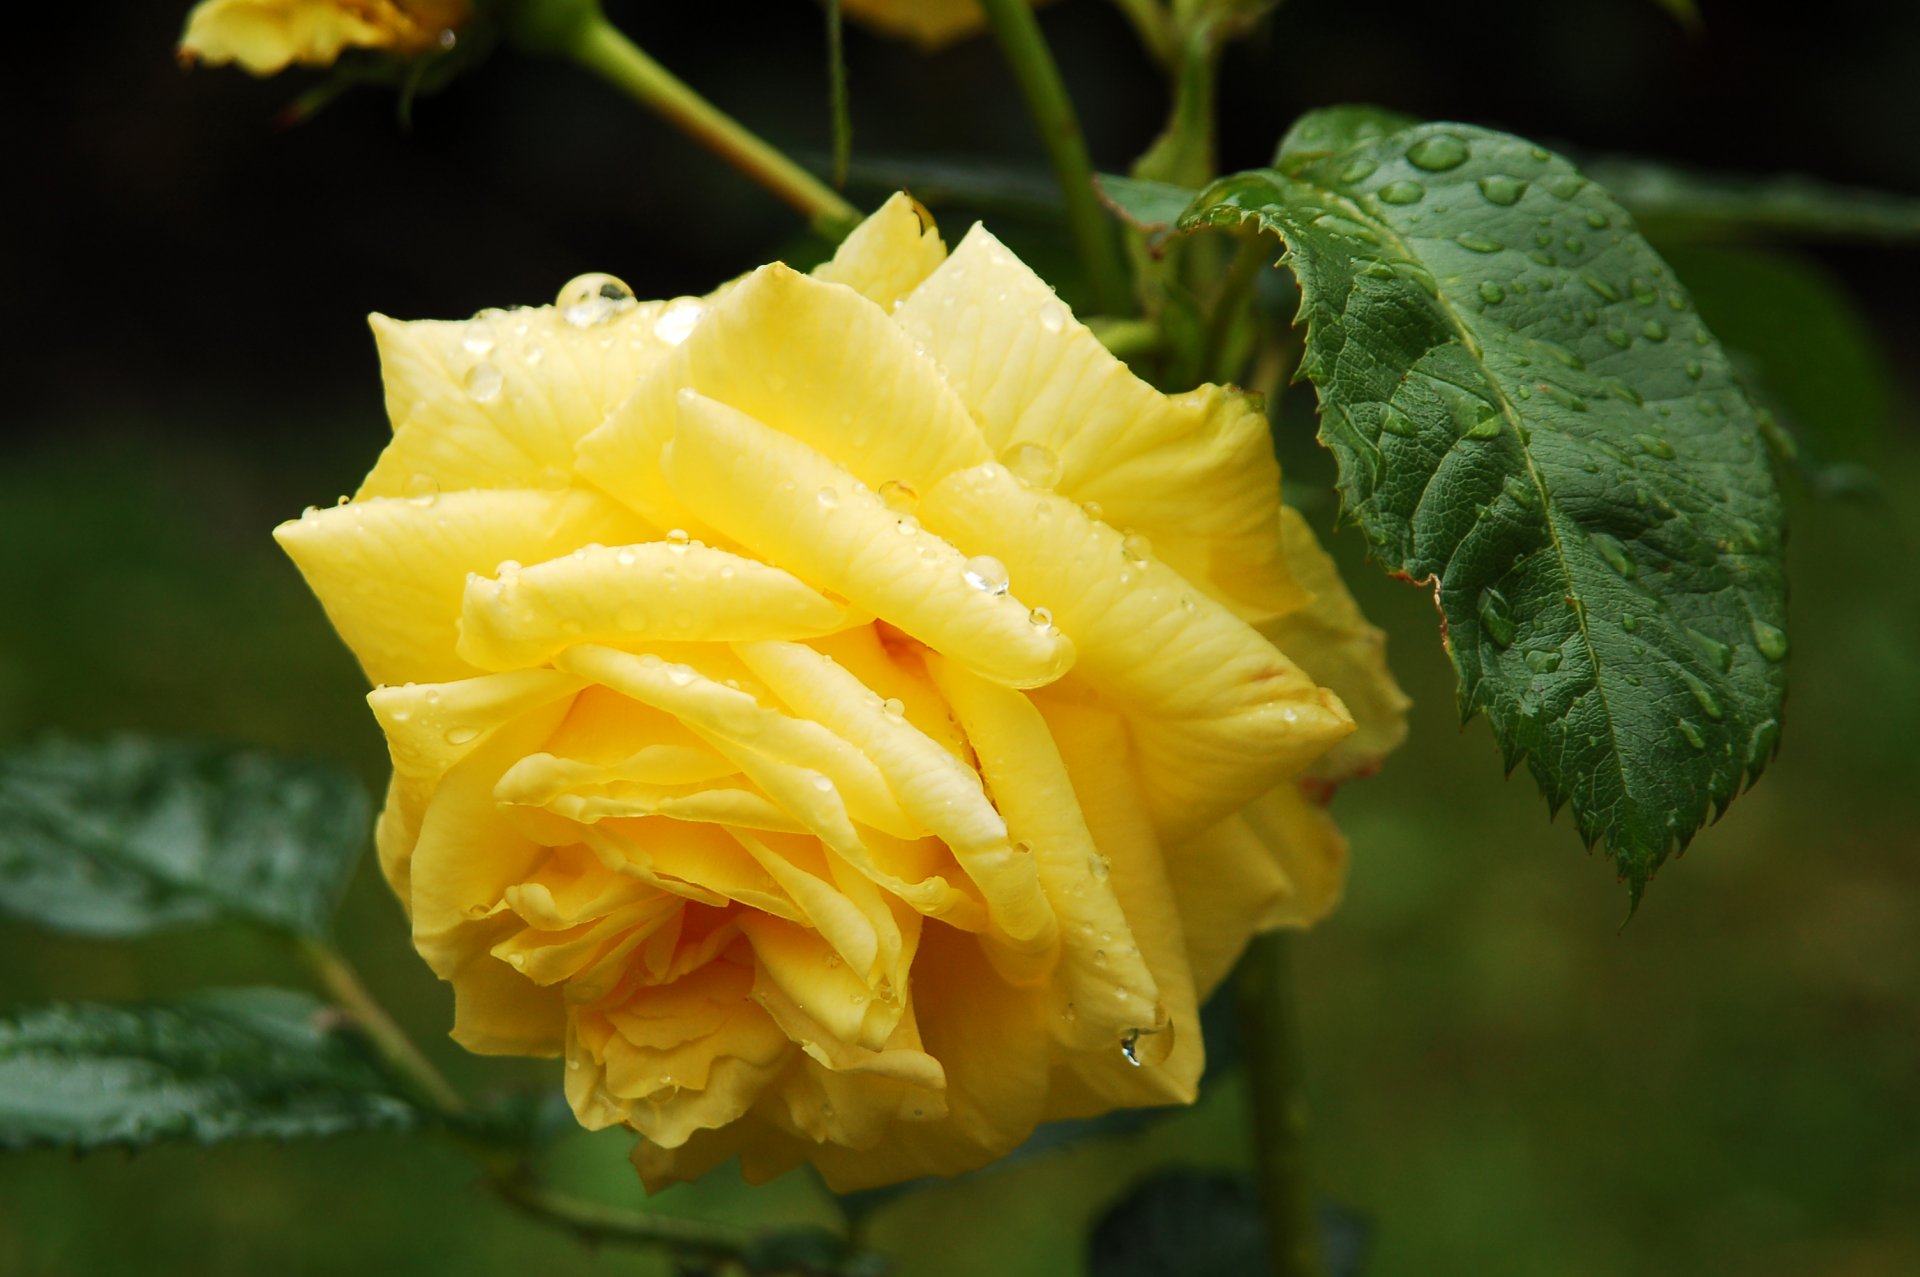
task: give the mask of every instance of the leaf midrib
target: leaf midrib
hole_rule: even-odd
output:
[[[1632,794],[1614,713],[1607,693],[1601,660],[1584,608],[1574,593],[1575,575],[1556,521],[1557,503],[1539,471],[1521,427],[1518,410],[1484,359],[1485,344],[1471,332],[1454,306],[1441,276],[1416,254],[1408,240],[1372,208],[1338,192],[1298,177],[1272,170],[1280,182],[1292,182],[1320,196],[1391,243],[1403,259],[1418,264],[1434,278],[1435,294],[1430,298],[1493,393],[1505,427],[1511,430],[1529,477],[1542,503],[1541,514],[1570,595],[1576,600],[1572,610],[1593,671],[1593,684],[1607,724],[1611,759],[1614,763],[1623,801]]]

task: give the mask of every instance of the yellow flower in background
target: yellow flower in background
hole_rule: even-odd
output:
[[[408,57],[444,46],[470,15],[470,0],[204,0],[191,11],[179,48],[181,59],[217,65],[236,62],[252,75],[273,75],[292,63],[314,66],[329,66],[348,48],[377,49]]]
[[[811,276],[771,264],[703,298],[640,303],[608,276],[575,280],[555,304],[442,323],[374,320],[395,435],[355,497],[276,531],[368,674],[395,770],[377,838],[384,872],[410,913],[416,948],[455,991],[455,1038],[475,1052],[563,1056],[566,1095],[587,1127],[629,1124],[643,1135],[634,1158],[649,1186],[693,1177],[735,1154],[755,1181],[811,1160],[838,1190],[969,1169],[1007,1153],[1041,1121],[1193,1099],[1204,1056],[1196,1009],[1257,929],[1314,922],[1339,895],[1346,845],[1306,790],[1373,765],[1366,753],[1323,761],[1355,728],[1341,697],[1365,710],[1359,738],[1390,749],[1402,706],[1367,628],[1302,523],[1284,513],[1264,414],[1238,392],[1211,386],[1169,397],[1136,380],[997,239],[977,225],[950,255],[913,201],[896,195]],[[1285,654],[1257,629],[1304,645]]]
[[[843,10],[847,16],[879,32],[912,41],[926,48],[936,48],[984,29],[985,17],[975,0],[842,0]]]

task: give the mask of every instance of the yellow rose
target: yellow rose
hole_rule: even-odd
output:
[[[255,76],[272,75],[294,62],[314,66],[329,66],[349,47],[380,49],[402,56],[414,56],[445,45],[470,16],[469,0],[204,0],[192,10],[178,50],[182,59],[216,65],[236,62]]]
[[[736,1153],[756,1181],[810,1160],[841,1190],[977,1166],[1011,1150],[1041,1121],[1192,1099],[1203,1058],[1196,1008],[1258,928],[1313,922],[1339,893],[1345,844],[1297,782],[1354,726],[1345,708],[1253,626],[1292,626],[1360,705],[1388,707],[1372,739],[1386,749],[1400,710],[1377,645],[1300,523],[1284,523],[1265,416],[1239,392],[1210,386],[1169,398],[1134,378],[1004,246],[977,226],[950,256],[916,204],[896,195],[810,277],[775,263],[701,298],[641,303],[604,275],[573,282],[553,307],[486,312],[467,322],[375,323],[395,435],[352,502],[309,512],[276,532],[377,687],[369,699],[389,741],[395,773],[377,837],[384,872],[409,911],[417,949],[455,991],[455,1039],[478,1052],[565,1056],[564,1088],[582,1123],[641,1131],[635,1159],[650,1186],[694,1176]],[[1323,599],[1308,609],[1289,560],[1312,573]]]

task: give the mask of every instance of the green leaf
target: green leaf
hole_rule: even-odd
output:
[[[1645,232],[1657,239],[1750,239],[1767,236],[1825,240],[1857,240],[1905,243],[1920,241],[1920,198],[1834,184],[1798,174],[1753,178],[1695,172],[1658,163],[1622,157],[1596,157],[1584,163],[1584,172],[1633,213]]]
[[[205,1144],[234,1138],[319,1136],[366,1129],[406,1129],[427,1118],[395,1093],[352,1038],[328,1027],[337,1013],[305,995],[272,988],[214,992],[160,1005],[67,1004],[16,1011],[0,1017],[0,1148],[138,1146],[166,1139],[195,1139]]]
[[[1355,104],[1330,107],[1312,112],[1300,118],[1283,138],[1276,151],[1274,165],[1283,171],[1292,172],[1313,161],[1398,132],[1419,123],[1414,117],[1372,105]]]
[[[1169,230],[1190,205],[1196,192],[1191,188],[1167,182],[1100,173],[1096,178],[1096,187],[1102,198],[1121,220],[1137,229],[1152,234]]]
[[[0,912],[52,928],[99,937],[131,937],[166,928],[226,919],[244,920],[305,937],[322,934],[365,841],[371,815],[363,787],[337,768],[246,749],[119,738],[100,742],[55,740],[0,753]]]
[[[1436,591],[1464,715],[1486,711],[1510,768],[1524,758],[1554,808],[1570,801],[1582,837],[1606,843],[1636,900],[1653,871],[1764,767],[1776,747],[1784,686],[1783,514],[1756,412],[1683,288],[1617,204],[1564,160],[1520,139],[1470,126],[1428,124],[1376,136],[1292,164],[1224,179],[1197,198],[1182,227],[1247,224],[1279,235],[1301,284],[1307,345],[1302,368],[1321,396],[1321,439],[1336,453],[1344,505],[1391,570]],[[1310,116],[1302,131],[1329,132]]]

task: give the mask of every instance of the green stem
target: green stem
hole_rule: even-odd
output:
[[[534,1181],[522,1168],[492,1174],[489,1184],[504,1201],[527,1215],[571,1232],[589,1244],[610,1243],[669,1248],[677,1257],[698,1258],[724,1262],[737,1260],[752,1242],[750,1232],[723,1224],[634,1211],[578,1198]]]
[[[1256,937],[1240,962],[1236,991],[1251,1098],[1261,1205],[1270,1241],[1273,1277],[1320,1277],[1322,1270],[1318,1225],[1308,1170],[1305,1140],[1308,1115],[1292,992],[1291,937],[1282,931]]]
[[[445,1116],[462,1113],[466,1107],[463,1099],[368,991],[357,973],[341,952],[323,940],[302,939],[299,943],[301,955],[326,993],[351,1017],[390,1067],[412,1084],[422,1097]]]
[[[1273,250],[1263,236],[1255,235],[1244,239],[1217,292],[1209,322],[1203,358],[1203,376],[1216,381],[1234,381],[1237,369],[1228,366],[1235,328],[1253,294],[1260,273],[1273,255]]]
[[[1171,12],[1158,0],[1114,0],[1115,4],[1134,28],[1137,36],[1152,57],[1164,65],[1171,66],[1177,56],[1177,44]]]
[[[1058,70],[1028,0],[981,0],[981,5],[1025,99],[1051,161],[1064,198],[1069,228],[1100,308],[1115,314],[1131,308],[1127,269],[1115,223],[1100,204],[1093,183],[1093,169],[1081,127]]]
[[[837,240],[859,222],[859,211],[825,183],[703,98],[652,58],[594,10],[561,35],[554,50],[569,56],[655,112],[805,216],[819,232]]]

